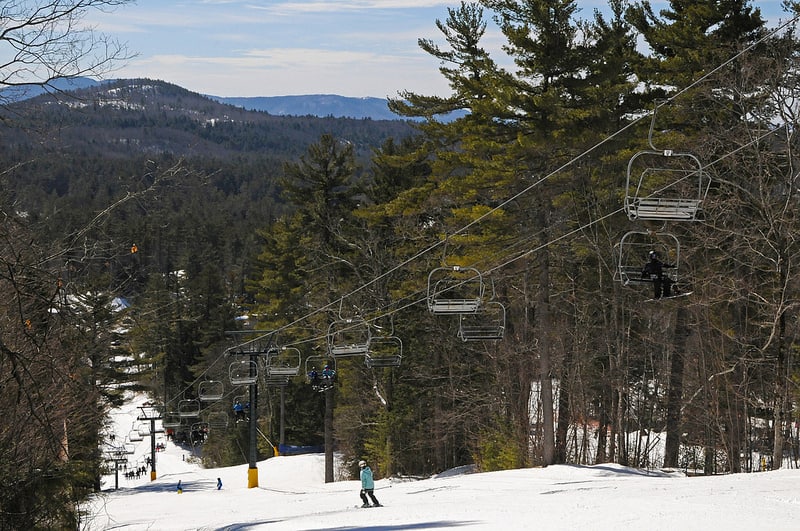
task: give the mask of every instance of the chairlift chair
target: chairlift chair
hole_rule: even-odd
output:
[[[267,371],[268,377],[279,376],[290,377],[295,376],[299,373],[301,362],[301,355],[300,350],[294,347],[281,347],[275,355],[269,357],[267,363]]]
[[[208,402],[219,401],[224,395],[225,389],[222,381],[214,380],[208,380],[198,383],[198,396],[201,401]]]
[[[677,237],[670,233],[662,232],[653,232],[631,231],[623,235],[618,246],[618,263],[614,279],[621,282],[625,285],[640,285],[651,284],[652,280],[648,278],[643,278],[642,269],[649,259],[648,255],[650,251],[656,251],[661,260],[675,267],[664,269],[664,273],[673,283],[677,283],[679,277],[680,259],[680,245]]]
[[[701,207],[710,187],[710,179],[699,159],[691,153],[656,148],[653,141],[657,107],[652,114],[648,137],[649,149],[638,152],[630,159],[627,167],[624,209],[630,220],[693,221],[701,218]]]
[[[227,412],[217,411],[209,411],[205,417],[205,421],[209,428],[210,429],[224,429],[228,426],[229,418]]]
[[[140,435],[144,437],[152,435],[151,434],[150,423],[148,422],[142,422],[137,425],[137,430]]]
[[[187,400],[180,400],[178,403],[178,413],[181,418],[190,418],[199,416],[201,408],[199,400]]]
[[[349,318],[335,321],[329,325],[327,338],[328,344],[328,350],[333,357],[344,357],[362,355],[366,353],[369,348],[371,336],[371,331],[367,322],[360,318]]]
[[[162,420],[162,426],[165,428],[175,428],[180,427],[181,423],[181,417],[177,411],[168,411],[164,413]]]
[[[451,266],[453,267],[439,267],[432,270],[428,276],[427,299],[428,308],[431,313],[439,315],[450,315],[476,312],[480,306],[484,295],[485,285],[481,274],[477,269],[470,267]]]
[[[257,383],[258,373],[258,368],[256,362],[252,360],[239,360],[231,363],[229,367],[229,380],[232,385],[248,385]]]
[[[373,337],[370,347],[365,356],[365,363],[367,367],[374,368],[397,367],[401,365],[403,349],[402,341],[396,336],[385,336],[381,337]]]
[[[207,422],[199,422],[191,425],[190,436],[190,441],[193,446],[203,444],[209,431],[209,426]]]
[[[313,390],[323,391],[332,388],[335,380],[336,370],[335,358],[329,355],[311,355],[306,358],[305,367],[306,380],[311,385]],[[327,366],[332,373],[332,377],[323,377],[323,369]],[[316,376],[313,374],[316,370]]]
[[[504,305],[497,301],[488,301],[477,311],[471,314],[459,314],[459,329],[457,335],[464,341],[499,340],[503,339],[506,323],[506,311]]]
[[[137,429],[132,429],[134,430],[131,430],[128,436],[128,440],[132,442],[138,442],[143,441],[144,438],[142,434],[141,435]]]

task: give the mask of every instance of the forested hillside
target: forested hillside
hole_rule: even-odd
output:
[[[427,474],[470,463],[489,470],[569,462],[661,466],[708,474],[748,471],[799,462],[796,411],[800,247],[797,240],[797,50],[794,20],[770,29],[752,4],[726,1],[675,2],[658,14],[645,2],[610,1],[611,14],[580,19],[575,2],[485,0],[452,8],[438,25],[443,41],[419,40],[422,50],[437,59],[453,93],[447,98],[406,92],[389,106],[417,123],[279,118],[223,106],[169,85],[139,80],[60,102],[40,99],[3,110],[4,285],[12,303],[5,304],[4,362],[15,379],[1,397],[21,417],[35,418],[37,408],[14,405],[37,381],[51,381],[60,402],[72,396],[99,410],[77,425],[72,409],[35,423],[41,448],[71,446],[69,465],[49,462],[54,475],[82,463],[83,479],[95,477],[102,408],[119,397],[116,385],[126,374],[152,393],[181,441],[200,446],[207,466],[243,463],[254,439],[260,456],[272,455],[271,444],[326,445],[326,479],[333,481],[333,449],[350,461],[368,457],[378,475]],[[489,18],[498,22],[508,57],[495,58],[482,47]],[[233,421],[232,403],[257,398],[250,411],[253,424]],[[328,363],[337,372],[332,380],[311,379],[305,374]],[[126,295],[131,308],[111,312],[111,297]],[[16,423],[3,444],[17,449],[10,436],[27,432],[25,423]],[[23,478],[35,478],[45,458],[33,459]],[[651,250],[664,263],[645,268]],[[452,112],[459,118],[444,123],[433,117]],[[663,436],[664,455],[651,452]]]
[[[387,121],[278,117],[224,105],[168,83],[146,80],[123,80],[54,96],[45,95],[4,108],[1,132],[4,190],[10,205],[30,221],[42,225],[52,238],[66,238],[83,228],[101,211],[132,194],[145,194],[103,218],[103,234],[118,244],[117,254],[136,242],[140,259],[156,267],[153,272],[168,273],[170,266],[184,266],[181,261],[210,247],[224,259],[223,270],[241,269],[255,232],[287,209],[278,192],[283,163],[296,159],[325,133],[352,144],[358,160],[357,178],[361,180],[372,152],[389,138],[408,136],[413,130],[403,121]],[[137,292],[126,289],[121,295],[131,296]]]

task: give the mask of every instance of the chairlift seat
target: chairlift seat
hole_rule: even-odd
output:
[[[460,327],[458,335],[463,341],[492,340],[498,340],[503,339],[505,326],[488,324],[490,325],[465,325]]]
[[[503,304],[497,301],[490,300],[485,304],[476,312],[472,314],[468,314],[464,313],[459,316],[459,325],[458,336],[464,341],[495,340],[503,339],[506,322],[506,312]]]
[[[475,299],[436,299],[429,301],[429,311],[432,313],[441,315],[471,313],[475,313],[480,307],[481,300],[479,298]]]
[[[365,363],[368,368],[381,368],[400,367],[402,360],[402,356],[398,355],[384,356],[380,356],[374,357],[368,354],[365,356]]]
[[[630,202],[627,209],[629,219],[636,220],[691,221],[697,219],[701,210],[701,206],[702,200],[698,199],[662,198],[639,198]]]
[[[289,380],[289,376],[279,376],[271,375],[265,378],[265,385],[269,387],[283,387],[288,386]]]

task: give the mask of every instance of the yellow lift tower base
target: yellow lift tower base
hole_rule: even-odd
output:
[[[248,488],[255,488],[259,486],[258,481],[258,468],[248,468]]]

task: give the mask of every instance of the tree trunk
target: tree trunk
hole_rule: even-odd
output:
[[[546,244],[538,254],[540,271],[538,293],[536,305],[537,330],[539,341],[539,374],[541,395],[542,421],[543,425],[542,430],[543,437],[542,444],[542,458],[544,467],[555,463],[555,436],[552,379],[551,356],[552,342],[550,338],[552,319],[549,304],[549,287],[550,283],[549,272],[549,251]],[[544,215],[540,215],[540,226],[546,227],[546,220]],[[547,237],[548,232],[544,231],[543,239]]]
[[[330,483],[334,481],[334,443],[333,424],[334,402],[334,388],[330,388],[325,391],[324,437],[325,443],[325,482]]]
[[[782,463],[784,448],[784,421],[785,413],[788,409],[788,400],[786,384],[787,374],[787,363],[786,354],[784,346],[785,328],[785,312],[779,316],[779,333],[777,349],[776,373],[775,386],[775,395],[774,418],[772,469],[774,470],[782,467]]]
[[[666,419],[666,434],[664,466],[668,468],[677,468],[678,464],[681,430],[681,417],[683,386],[683,378],[685,362],[685,354],[688,332],[686,310],[683,305],[679,305],[677,309],[670,374]]]

